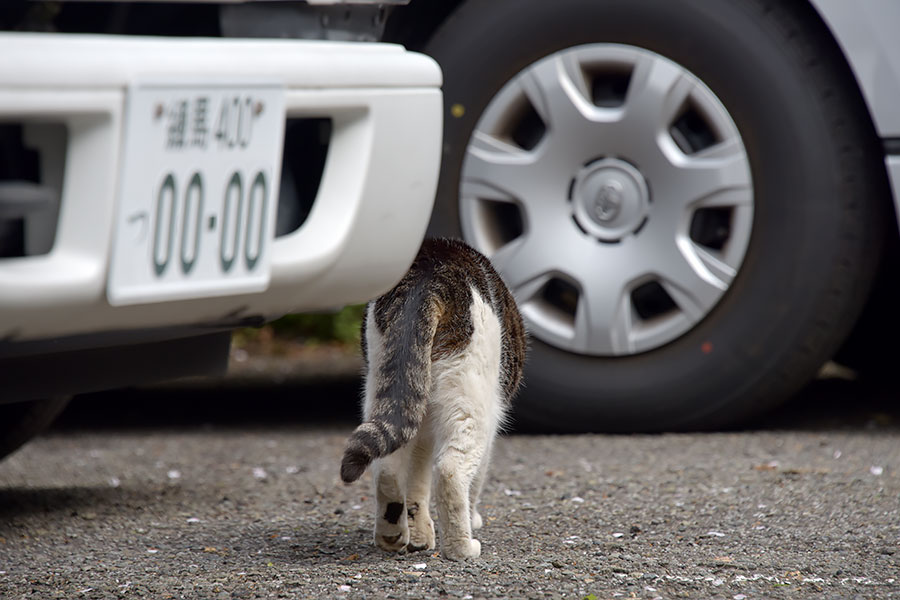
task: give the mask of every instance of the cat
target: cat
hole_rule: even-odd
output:
[[[376,544],[387,551],[401,552],[435,549],[435,530],[429,507],[434,474],[442,557],[455,560],[480,557],[481,545],[471,534],[484,523],[476,507],[485,478],[495,436],[505,421],[511,402],[521,384],[527,344],[524,324],[513,297],[487,258],[463,242],[449,239],[426,239],[407,274],[392,290],[366,305],[361,344],[366,369],[362,424],[349,436],[341,466],[341,477],[346,484],[357,480],[372,462],[376,505],[374,536]]]

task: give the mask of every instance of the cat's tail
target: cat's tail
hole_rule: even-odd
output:
[[[369,381],[366,385],[377,385],[368,419],[356,428],[348,440],[341,466],[341,478],[347,484],[358,479],[373,460],[389,455],[410,441],[416,434],[426,411],[428,393],[431,387],[431,355],[433,342],[441,314],[441,304],[426,290],[412,290],[400,307],[399,314],[395,314],[383,333],[380,365],[375,381]]]

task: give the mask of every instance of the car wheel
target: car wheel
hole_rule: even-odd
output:
[[[44,430],[62,411],[68,403],[70,397],[58,397],[45,400],[0,404],[0,458],[7,456]]]
[[[810,8],[793,3],[620,0],[533,2],[468,0],[445,21],[425,48],[443,66],[446,113],[443,163],[431,234],[462,236],[491,258],[517,297],[532,336],[525,388],[516,409],[519,421],[559,430],[650,430],[716,427],[737,422],[782,400],[810,379],[846,335],[868,291],[882,240],[879,203],[887,198],[875,135],[842,57]]]

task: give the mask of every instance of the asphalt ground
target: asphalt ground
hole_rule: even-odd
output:
[[[482,558],[466,562],[448,562],[432,552],[390,556],[371,544],[371,478],[346,487],[337,477],[343,442],[355,423],[359,382],[351,366],[334,372],[296,378],[287,375],[276,385],[251,377],[218,386],[188,385],[77,398],[54,429],[0,464],[0,598],[474,598],[900,598],[900,403],[890,387],[871,387],[839,378],[818,380],[784,408],[742,431],[697,434],[552,436],[513,434],[500,439],[483,498]]]

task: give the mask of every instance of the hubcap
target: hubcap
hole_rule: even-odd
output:
[[[658,348],[683,335],[709,314],[731,285],[743,262],[752,229],[754,202],[749,162],[738,129],[716,95],[685,68],[657,54],[633,46],[594,44],[562,50],[530,65],[510,80],[487,105],[469,140],[460,178],[460,215],[464,238],[490,257],[516,296],[533,336],[570,352],[599,356],[629,355]]]
[[[645,180],[639,171],[624,161],[612,158],[594,161],[583,168],[575,175],[572,200],[575,220],[585,234],[591,235],[604,242],[617,242],[625,235],[637,231],[643,224],[649,212],[649,191]]]

